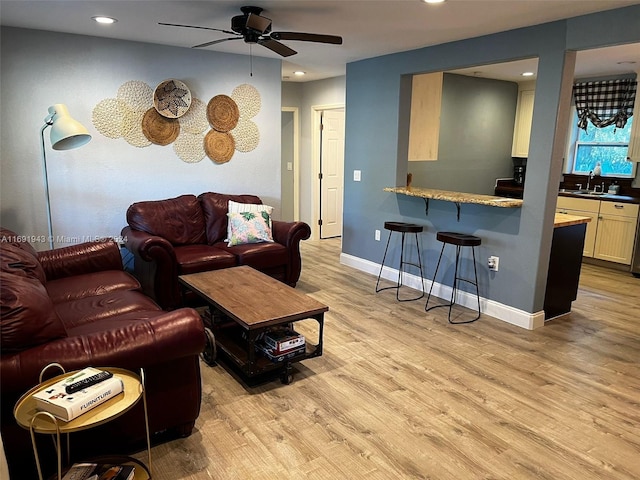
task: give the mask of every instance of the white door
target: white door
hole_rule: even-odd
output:
[[[320,192],[320,239],[341,236],[342,232],[343,197],[344,169],[344,109],[322,111],[322,117],[320,167],[320,181],[321,185]]]

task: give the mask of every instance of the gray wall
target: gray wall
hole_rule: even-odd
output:
[[[435,231],[455,230],[480,236],[483,240],[479,255],[482,295],[492,301],[534,314],[542,311],[557,192],[561,171],[563,149],[570,102],[574,55],[565,56],[565,51],[640,41],[640,5],[562,21],[347,64],[346,147],[343,254],[379,263],[383,255],[384,243],[374,241],[374,229],[382,229],[385,221],[394,220],[420,223],[426,227],[423,244],[428,264],[426,277],[432,278],[440,245],[435,239]],[[481,64],[507,61],[538,56],[539,62],[531,141],[527,171],[524,205],[520,210],[462,204],[460,222],[456,221],[456,209],[453,203],[432,201],[427,217],[422,200],[383,192],[384,187],[403,183],[407,167],[402,158],[402,144],[397,125],[401,131],[406,120],[400,117],[402,77],[416,73],[449,70]],[[500,272],[490,274],[484,265],[489,255],[500,255]],[[362,170],[362,181],[354,184],[349,173],[355,169]]]
[[[285,221],[294,221],[294,170],[288,170],[288,164],[294,165],[294,113],[289,111],[283,111],[282,115],[281,170],[281,219]]]
[[[493,195],[496,178],[511,177],[513,173],[513,164],[511,158],[512,141],[517,101],[518,87],[516,83],[445,73],[443,77],[442,109],[440,123],[438,160],[426,162],[410,162],[407,167],[413,175],[414,185],[430,188]],[[400,112],[406,116],[409,112]]]
[[[56,244],[73,243],[76,237],[117,236],[126,222],[126,208],[135,201],[167,198],[187,193],[197,194],[207,191],[256,194],[273,206],[278,217],[280,205],[281,60],[254,57],[252,77],[247,56],[66,34],[2,27],[1,32],[1,124],[1,212],[3,225],[25,235],[46,235],[47,228],[39,132],[51,104],[66,103],[72,116],[85,125],[93,137],[91,142],[76,150],[54,151],[46,139],[54,234],[72,239]],[[254,118],[260,132],[260,142],[256,149],[247,153],[236,152],[229,163],[218,165],[206,157],[198,163],[185,163],[174,153],[172,145],[136,148],[122,139],[110,139],[98,132],[92,123],[92,110],[101,100],[116,97],[119,86],[130,80],[139,80],[153,87],[167,78],[178,78],[186,83],[194,96],[205,102],[217,94],[231,94],[236,86],[245,83],[255,86],[261,94],[261,110]],[[35,247],[48,248],[47,242]]]

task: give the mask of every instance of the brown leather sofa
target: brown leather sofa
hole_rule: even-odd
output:
[[[244,244],[229,247],[226,242],[228,201],[247,204],[262,204],[261,198],[253,195],[232,195],[208,192],[198,196],[184,195],[170,199],[138,202],[131,205],[126,214],[128,225],[121,232],[128,250],[134,254],[134,274],[140,281],[146,294],[154,298],[161,307],[167,310],[190,304],[196,300],[193,294],[181,288],[178,281],[180,275],[231,267],[239,265],[248,265],[295,288],[301,272],[300,241],[310,238],[310,226],[303,222],[287,222],[272,220],[273,242]]]
[[[113,240],[98,241],[38,252],[22,237],[7,229],[0,229],[1,344],[0,367],[1,397],[1,431],[12,478],[36,478],[34,458],[28,431],[18,426],[13,416],[13,407],[20,396],[37,383],[41,369],[51,363],[58,362],[68,371],[90,366],[122,367],[137,372],[144,367],[146,382],[150,429],[155,440],[189,435],[199,414],[201,399],[199,356],[205,345],[204,329],[198,313],[189,307],[165,313],[151,298],[141,293],[139,281],[123,270],[120,249]],[[145,445],[144,412],[140,401],[133,409],[117,419],[102,426],[70,435],[72,457],[76,458],[139,449]],[[52,441],[45,435],[37,435],[46,470],[54,467]]]

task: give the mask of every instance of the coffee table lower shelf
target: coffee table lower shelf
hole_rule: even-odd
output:
[[[209,354],[204,355],[209,365],[215,364],[219,355],[223,356],[243,375],[249,379],[253,379],[271,372],[280,372],[280,379],[285,385],[292,382],[292,364],[322,355],[322,319],[317,319],[319,326],[319,337],[317,343],[312,343],[307,340],[305,351],[297,355],[277,361],[273,361],[256,351],[255,338],[268,329],[245,331],[236,324],[227,323],[220,326],[213,325],[206,327],[210,332],[215,344],[215,349],[209,350]],[[243,339],[243,333],[247,338]]]

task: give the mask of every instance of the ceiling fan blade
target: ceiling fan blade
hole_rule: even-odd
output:
[[[159,22],[158,25],[171,26],[187,28],[201,29],[221,32],[229,34],[236,35],[236,33],[232,31],[221,29],[209,27],[196,26],[190,25],[177,24],[169,23],[165,23]]]
[[[275,40],[268,38],[264,39],[259,39],[258,43],[263,46],[284,57],[295,55],[297,52],[285,45]]]
[[[246,23],[246,28],[254,30],[262,34],[267,33],[270,29],[272,24],[271,20],[267,18],[253,13],[249,13]]]
[[[343,42],[342,37],[331,35],[317,34],[296,32],[271,32],[270,37],[275,40],[292,40],[323,43],[341,45]]]
[[[194,46],[190,48],[201,48],[224,42],[230,40],[239,40],[243,38],[241,37],[232,37],[230,38],[219,39]]]

